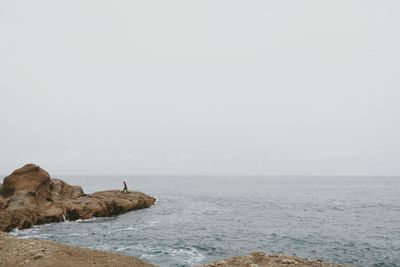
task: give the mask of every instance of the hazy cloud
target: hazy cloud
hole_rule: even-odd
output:
[[[51,173],[102,174],[120,173],[189,174],[309,174],[400,175],[400,105],[400,20],[398,13],[400,1],[238,1],[234,0],[174,1],[9,1],[0,2],[0,173],[6,174],[27,162],[37,162]]]

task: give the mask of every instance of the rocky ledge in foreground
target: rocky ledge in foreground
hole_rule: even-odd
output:
[[[47,267],[57,266],[60,267],[77,267],[84,266],[111,267],[115,266],[122,267],[126,266],[139,267],[157,267],[133,257],[111,252],[107,252],[69,246],[43,240],[23,239],[13,237],[9,234],[0,232],[0,267],[12,266]],[[312,261],[303,259],[297,257],[281,255],[269,255],[259,252],[255,252],[250,255],[243,257],[236,257],[200,266],[203,267],[285,267],[291,266],[302,267],[338,267],[343,265],[328,264],[317,260]]]
[[[39,267],[51,267],[55,266],[62,267],[95,266],[100,267],[155,267],[154,265],[146,263],[134,257],[114,253],[74,247],[41,240],[21,239],[10,236],[9,234],[0,232],[0,267],[20,266]]]
[[[319,260],[309,260],[300,258],[295,256],[279,255],[269,255],[262,252],[254,252],[247,256],[239,257],[235,257],[228,259],[215,262],[199,266],[200,267],[285,267],[289,266],[306,267],[342,267],[345,265],[332,264],[323,262]]]
[[[126,212],[137,209],[147,208],[151,206],[155,203],[156,199],[140,192],[131,192],[124,194],[117,190],[104,191],[91,194],[85,194],[81,187],[70,185],[59,179],[51,179],[48,173],[35,164],[28,164],[23,167],[15,171],[4,179],[2,186],[0,184],[0,231],[8,232],[14,228],[23,229],[39,224],[68,220],[87,219],[94,217],[101,217],[117,215]]]

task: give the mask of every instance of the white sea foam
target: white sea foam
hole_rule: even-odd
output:
[[[18,228],[14,228],[10,233],[12,235],[17,237],[21,237],[21,238],[25,236],[30,236],[39,234],[38,233],[38,229],[34,228],[19,230]]]
[[[30,235],[18,236],[16,237],[23,239],[47,239],[51,237],[52,237],[52,235],[46,234],[32,234],[34,235]]]
[[[145,246],[141,244],[139,244],[128,247],[132,248],[146,252],[140,256],[141,259],[145,259],[150,260],[158,255],[167,254],[177,259],[181,262],[187,263],[191,266],[197,265],[199,263],[204,259],[204,256],[196,249],[192,247],[182,248],[170,248],[166,249],[161,247],[151,247]],[[123,250],[128,249],[127,247],[120,249]]]
[[[93,218],[85,219],[79,219],[74,222],[89,222],[97,220],[97,218],[95,217],[91,217]]]

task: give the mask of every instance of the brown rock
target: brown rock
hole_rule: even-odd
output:
[[[0,267],[18,266],[41,267],[54,267],[52,266],[65,267],[92,266],[113,267],[155,267],[155,266],[144,262],[134,257],[124,255],[110,252],[99,251],[59,244],[52,242],[40,240],[22,239],[16,238],[6,233],[0,233]]]
[[[295,256],[281,255],[283,254],[275,255],[269,255],[262,252],[254,252],[247,256],[239,257],[235,257],[228,259],[215,262],[199,266],[200,267],[268,267],[286,267],[290,266],[303,267],[339,267],[344,265],[333,264],[324,262],[320,260],[309,260],[301,258]]]
[[[149,196],[139,192],[131,192],[124,194],[117,190],[104,191],[88,195],[84,194],[82,188],[78,186],[72,186],[59,179],[51,179],[47,172],[34,164],[28,164],[23,167],[15,171],[4,179],[3,185],[0,192],[0,231],[10,231],[14,228],[23,229],[31,227],[33,225],[68,220],[87,219],[93,217],[100,217],[117,215],[129,211],[149,207],[155,203],[155,198]]]
[[[51,179],[51,192],[50,196],[51,200],[56,201],[54,200],[59,200],[67,198],[77,198],[85,195],[81,187],[79,186],[74,186],[70,185],[59,179]]]

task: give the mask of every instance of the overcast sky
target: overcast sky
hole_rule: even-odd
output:
[[[28,162],[38,163],[52,174],[215,174],[400,175],[400,1],[329,1],[203,0],[159,1],[155,0],[123,1],[28,1],[2,0],[0,6],[0,174],[6,174]]]

